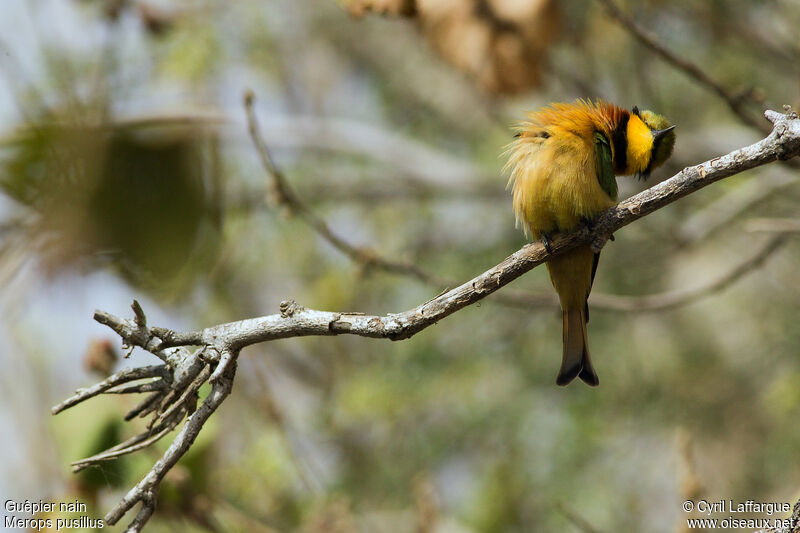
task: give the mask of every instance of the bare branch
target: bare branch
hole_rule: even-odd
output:
[[[137,327],[141,328],[145,328],[147,327],[145,315],[138,301],[134,299],[132,306],[131,306],[135,316],[134,321]]]
[[[721,83],[712,78],[698,65],[674,53],[664,46],[654,35],[643,28],[621,10],[614,0],[597,0],[605,7],[608,14],[641,43],[650,49],[666,61],[685,73],[706,88],[717,94],[744,123],[767,134],[770,130],[769,126],[747,112],[744,105],[745,101],[758,104],[747,91],[737,94],[732,93]]]
[[[738,265],[728,272],[702,287],[668,292],[642,297],[632,297],[608,295],[598,295],[597,301],[592,297],[592,305],[598,304],[601,308],[622,311],[658,311],[672,309],[698,301],[704,297],[724,290],[747,274],[762,266],[769,257],[787,242],[786,236],[779,235],[772,238],[760,249],[749,258]]]
[[[730,191],[723,194],[705,207],[694,212],[681,224],[676,232],[676,238],[681,245],[692,245],[704,239],[718,230],[725,227],[735,219],[752,207],[787,187],[797,183],[800,179],[797,173],[778,166],[772,166],[773,172],[760,176],[756,179],[751,179]]]
[[[149,446],[159,440],[175,428],[183,419],[185,415],[190,414],[195,410],[198,397],[198,390],[209,377],[211,368],[206,364],[187,388],[183,391],[180,384],[168,391],[164,379],[154,395],[148,397],[142,404],[126,415],[125,419],[129,420],[134,417],[131,413],[141,410],[145,410],[143,415],[153,411],[160,402],[161,407],[150,422],[146,431],[98,454],[72,463],[73,471],[77,472],[88,466],[129,454]],[[124,392],[149,392],[153,389],[141,388]],[[178,396],[177,402],[173,399]]]
[[[145,416],[158,406],[157,400],[163,396],[161,391],[157,391],[146,398],[126,414],[124,418],[125,421],[129,421],[138,416]]]
[[[128,531],[139,531],[155,509],[156,497],[159,485],[165,475],[187,451],[196,438],[205,423],[214,411],[218,408],[231,392],[236,369],[236,354],[231,354],[229,361],[223,372],[216,381],[212,383],[212,390],[200,406],[187,420],[183,427],[161,459],[158,460],[148,474],[133,488],[122,499],[105,517],[105,522],[112,525],[117,523],[121,517],[137,503],[142,503],[142,508],[128,528]]]
[[[790,233],[800,233],[800,219],[792,218],[755,218],[748,221],[745,225],[745,230],[753,232],[767,232]]]
[[[157,365],[137,368],[127,368],[111,376],[99,383],[91,387],[84,389],[78,389],[75,395],[69,398],[52,408],[52,414],[57,414],[66,409],[74,406],[81,402],[90,398],[106,392],[113,387],[136,380],[156,377],[167,378],[168,374],[165,365]]]
[[[643,44],[676,68],[682,71],[719,97],[742,122],[766,135],[770,132],[770,127],[747,111],[744,105],[749,103],[763,109],[763,103],[755,97],[753,89],[747,89],[734,93],[730,91],[720,82],[711,77],[698,65],[674,53],[667,48],[651,33],[640,26],[631,18],[626,15],[613,0],[597,0],[603,4],[610,16],[620,23],[622,27]],[[800,168],[800,161],[792,160],[785,163],[795,169]]]
[[[275,115],[264,116],[259,122],[259,130],[270,147],[321,150],[354,155],[374,161],[386,169],[394,169],[402,179],[413,183],[444,187],[460,186],[466,183],[484,183],[490,181],[494,176],[474,164],[393,131],[382,128],[378,125],[355,120],[337,119],[297,114],[279,116]]]
[[[198,345],[202,342],[197,332],[175,332],[166,328],[154,327],[150,330],[153,335],[157,337],[162,341],[158,348],[163,349],[170,347]]]
[[[126,345],[137,346],[155,355],[166,362],[169,362],[170,357],[169,353],[161,351],[171,347],[197,345],[203,344],[200,332],[185,332],[177,333],[165,328],[158,327],[154,328],[141,327],[135,320],[125,320],[98,309],[93,316],[96,321],[114,330],[123,340]]]
[[[151,426],[169,420],[172,415],[179,409],[183,407],[187,408],[188,413],[195,411],[199,388],[208,380],[211,373],[210,366],[206,365],[193,381],[189,387],[187,387],[176,401],[170,405],[166,401],[162,407],[162,410],[165,406],[167,408],[152,420]]]
[[[779,235],[772,238],[751,256],[725,273],[699,287],[683,289],[643,296],[626,296],[598,293],[590,294],[590,303],[592,308],[623,312],[665,311],[693,303],[707,296],[721,292],[749,273],[759,268],[778,250],[787,242],[787,235]],[[558,301],[555,295],[545,294],[528,294],[497,294],[496,299],[502,298],[503,304],[526,308],[536,305],[557,305]]]
[[[155,443],[175,428],[182,418],[177,416],[168,422],[157,428],[155,432],[147,431],[140,434],[126,441],[125,446],[117,449],[110,449],[90,457],[76,461],[71,463],[73,473],[76,473],[87,467],[101,462],[115,459],[121,456],[135,452],[145,448]]]
[[[596,243],[626,225],[680,198],[728,176],[780,159],[797,155],[800,151],[800,123],[795,114],[783,115],[768,110],[767,117],[776,124],[773,132],[763,140],[725,155],[685,169],[671,178],[624,201],[603,213],[597,220],[592,231],[584,227],[559,235],[552,240],[550,254],[538,243],[526,245],[499,264],[471,280],[419,306],[404,312],[382,316],[310,310],[297,305],[289,306],[279,314],[250,319],[208,328],[202,332],[202,338],[225,342],[227,346],[237,350],[251,344],[282,338],[301,336],[350,334],[374,338],[405,339],[459,310],[480,300],[552,257],[581,244]],[[747,262],[716,285],[724,286],[752,267]],[[752,262],[762,261],[781,243],[773,241]]]
[[[253,91],[246,91],[244,100],[249,132],[264,168],[270,176],[273,203],[285,207],[287,213],[296,213],[326,240],[362,267],[376,269],[396,274],[409,276],[434,286],[453,287],[457,282],[439,277],[412,263],[395,261],[379,254],[371,248],[354,246],[334,232],[327,223],[314,213],[292,188],[285,176],[277,167],[273,157],[260,132],[260,127],[253,108],[255,97]],[[725,288],[737,280],[748,271],[759,266],[763,261],[751,261],[746,262],[750,266],[747,270],[735,269],[709,285],[691,290],[641,296],[620,296],[595,292],[592,297],[592,305],[597,308],[615,311],[633,311],[670,309],[691,303]],[[522,294],[506,293],[495,296],[491,301],[503,305],[536,309],[557,307],[559,303],[554,293]],[[708,232],[713,231],[712,224],[702,224],[698,230],[696,223],[691,226],[697,233],[708,226]],[[173,331],[168,336],[155,332],[163,340],[177,336]],[[788,185],[787,179],[776,180],[776,187]],[[605,244],[601,240],[592,244],[599,249]]]
[[[445,285],[444,281],[425,271],[413,263],[391,260],[379,254],[370,248],[353,245],[331,229],[329,225],[302,201],[276,166],[269,150],[261,135],[259,124],[253,109],[255,94],[251,91],[246,91],[244,100],[249,132],[264,167],[271,179],[271,196],[274,203],[286,209],[289,214],[296,214],[324,239],[355,262],[365,268],[374,267],[392,273],[410,275],[424,282],[440,285]]]
[[[129,394],[136,393],[155,392],[164,390],[168,388],[169,384],[161,379],[138,384],[128,384],[105,391],[106,394]]]
[[[191,412],[182,428],[163,456],[150,471],[105,517],[105,522],[112,525],[139,502],[143,506],[127,530],[139,532],[153,512],[160,482],[192,444],[207,420],[231,392],[239,351],[249,345],[276,339],[302,336],[350,334],[374,338],[405,339],[463,308],[479,301],[550,258],[585,243],[600,247],[613,232],[658,209],[718,180],[770,162],[800,155],[800,121],[795,113],[781,114],[767,110],[766,117],[775,124],[772,132],[763,140],[725,155],[683,170],[671,178],[610,208],[595,221],[591,230],[585,227],[553,237],[549,252],[539,243],[526,245],[497,265],[467,282],[405,312],[381,316],[305,309],[293,302],[282,302],[280,313],[210,327],[198,332],[178,333],[161,328],[148,327],[141,307],[134,303],[134,320],[123,319],[101,311],[95,312],[95,319],[117,332],[126,344],[141,347],[163,359],[166,364],[137,370],[124,370],[54,407],[55,413],[126,382],[148,377],[159,377],[170,386],[148,397],[129,413],[128,417],[156,412],[149,431],[80,463],[76,467],[130,452],[150,444],[167,433]],[[781,235],[773,238],[760,254],[751,261],[758,264],[784,241]],[[197,390],[207,377],[212,386],[210,393],[196,410]],[[202,346],[192,354],[185,348],[164,349],[173,344]],[[720,283],[725,286],[742,273],[734,273]],[[751,268],[745,263],[739,270],[743,273]],[[135,390],[148,390],[145,385]],[[315,221],[313,213],[307,220]],[[274,172],[273,179],[281,179]]]

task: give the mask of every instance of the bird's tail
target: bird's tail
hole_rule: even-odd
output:
[[[563,326],[563,349],[562,364],[557,379],[557,384],[563,386],[569,384],[576,376],[586,383],[592,386],[596,386],[600,383],[598,377],[593,367],[589,354],[585,312],[583,309],[562,310]]]

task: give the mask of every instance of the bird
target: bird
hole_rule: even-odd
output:
[[[674,125],[661,115],[634,106],[630,111],[609,102],[578,99],[571,103],[558,102],[529,113],[526,120],[517,125],[515,139],[506,149],[507,162],[504,171],[510,173],[508,187],[512,189],[513,207],[518,226],[522,222],[525,232],[541,242],[550,252],[550,239],[557,233],[571,230],[582,224],[590,225],[597,216],[617,203],[616,175],[633,175],[644,180],[670,157],[675,144]],[[598,266],[599,255],[586,244],[547,260],[548,271],[561,305],[563,326],[563,356],[556,383],[563,387],[578,377],[590,386],[599,386],[599,379],[591,360],[588,346],[587,325],[589,318],[588,298]]]

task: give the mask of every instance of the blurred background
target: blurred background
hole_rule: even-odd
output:
[[[118,368],[156,362],[138,349],[125,361],[117,336],[91,319],[96,307],[129,318],[132,298],[141,301],[150,324],[188,330],[277,311],[285,298],[316,309],[382,314],[411,308],[495,265],[527,241],[515,226],[500,155],[525,112],[551,102],[593,97],[663,113],[679,126],[675,155],[645,183],[620,177],[620,198],[628,197],[679,170],[762,138],[762,107],[800,106],[800,5],[794,0],[665,1],[623,2],[618,6],[678,58],[695,64],[722,92],[664,59],[633,36],[605,1],[503,0],[185,0],[3,0],[0,11],[0,421],[3,427],[0,482],[2,500],[85,501],[99,518],[150,469],[169,442],[74,476],[68,464],[131,435],[142,426],[121,419],[137,398],[102,396],[53,418],[49,407]],[[148,531],[379,532],[686,532],[684,499],[793,502],[797,499],[800,397],[800,244],[783,225],[756,219],[796,216],[800,196],[798,167],[777,162],[717,183],[623,229],[604,251],[592,296],[589,335],[601,387],[554,385],[561,354],[561,319],[545,268],[536,269],[494,295],[403,342],[340,337],[291,339],[249,347],[241,355],[234,391],[166,481]],[[299,198],[352,249],[342,251],[275,194],[249,135],[243,93],[254,91],[253,113],[277,165]],[[423,269],[382,268],[374,257]]]

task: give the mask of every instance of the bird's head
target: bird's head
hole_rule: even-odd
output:
[[[638,107],[633,107],[627,126],[627,165],[626,174],[633,174],[643,179],[647,179],[652,170],[661,165],[669,158],[673,150],[676,138],[674,130],[675,126],[671,124],[662,116],[647,110],[639,111]]]

